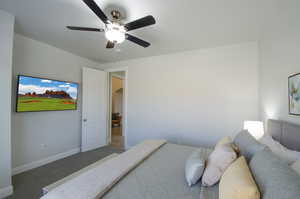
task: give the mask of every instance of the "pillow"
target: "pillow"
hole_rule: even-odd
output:
[[[219,188],[219,199],[260,199],[260,193],[258,188],[253,178],[250,170],[247,164],[246,160],[244,156],[242,156],[239,158],[233,163],[228,167],[221,178]]]
[[[266,146],[260,143],[246,130],[242,130],[235,138],[234,140],[234,144],[238,147],[239,150],[241,155],[245,157],[248,162],[250,161],[252,157],[256,152],[264,150],[266,147]]]
[[[223,138],[216,144],[215,148],[216,147],[223,145],[230,144],[232,143],[232,141],[231,137],[227,136]]]
[[[268,149],[259,152],[255,154],[250,162],[250,167],[253,175],[260,189],[261,195],[263,199],[294,199],[299,198],[300,194],[300,177],[287,163],[280,159],[273,153]]]
[[[291,164],[300,159],[300,152],[295,151],[291,150],[288,149],[277,141],[272,138],[269,134],[265,134],[259,141],[261,143],[269,147],[270,150],[277,156],[288,163],[289,164]]]
[[[197,182],[202,176],[203,172],[205,168],[205,158],[204,160],[201,156],[201,150],[197,150],[193,152],[188,158],[185,165],[185,174],[186,180],[189,186],[193,186],[192,185],[197,183]]]
[[[220,146],[215,148],[213,152],[210,155],[207,161],[207,165],[204,171],[204,173],[202,177],[202,185],[207,186],[211,186],[217,183],[220,179],[222,175],[227,168],[237,157],[236,153],[230,145],[222,145]]]
[[[228,144],[231,145],[231,146],[237,154],[239,154],[239,150],[237,146],[234,144],[233,145],[233,141],[231,137],[227,136],[223,138],[216,144],[215,148],[216,147],[217,147],[219,146]]]
[[[292,164],[291,167],[294,171],[296,171],[300,176],[300,160],[298,160]]]

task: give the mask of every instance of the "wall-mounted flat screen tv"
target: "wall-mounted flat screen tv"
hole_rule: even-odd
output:
[[[20,75],[18,77],[16,112],[21,112],[49,111],[75,110],[77,109],[78,84],[76,83],[54,80]]]

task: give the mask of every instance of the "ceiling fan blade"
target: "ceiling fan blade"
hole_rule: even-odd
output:
[[[140,28],[151,25],[155,24],[156,22],[153,16],[150,15],[145,17],[134,21],[126,24],[125,27],[127,30],[128,31],[134,30]]]
[[[71,26],[67,26],[68,29],[72,30],[87,31],[102,32],[104,32],[104,29],[93,28],[85,27],[81,27]]]
[[[107,49],[111,49],[114,48],[115,44],[113,42],[109,41],[108,40],[106,47]]]
[[[150,43],[136,37],[132,35],[128,34],[126,34],[126,39],[145,48],[150,46],[151,45]]]
[[[104,13],[94,1],[95,0],[83,0],[84,3],[99,17],[103,22],[103,23],[108,24],[108,19],[107,17]]]

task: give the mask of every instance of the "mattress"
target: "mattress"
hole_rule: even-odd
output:
[[[198,199],[201,191],[201,187],[199,183],[191,187],[188,186],[185,180],[184,170],[186,159],[192,152],[198,148],[186,146],[167,143],[154,153],[111,188],[102,198],[107,199],[184,199]],[[207,157],[211,151],[210,149],[202,148],[202,156]]]

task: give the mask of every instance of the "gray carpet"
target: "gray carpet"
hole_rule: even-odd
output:
[[[104,147],[91,151],[74,155],[54,162],[46,165],[23,173],[13,176],[12,180],[14,188],[14,194],[6,199],[36,199],[42,197],[42,188],[75,172],[103,158],[113,153],[120,153],[124,151],[108,146]]]

